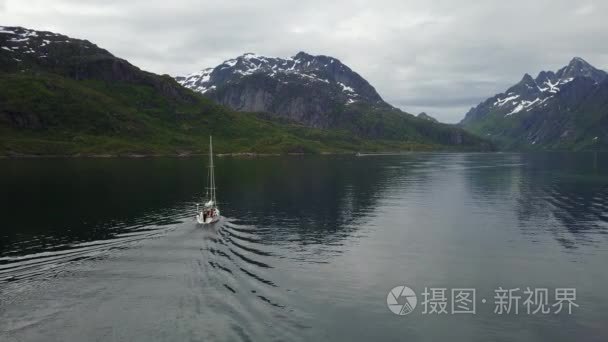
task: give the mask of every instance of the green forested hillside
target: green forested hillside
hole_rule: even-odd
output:
[[[5,26],[0,34],[0,155],[157,154],[206,153],[209,135],[213,134],[216,152],[301,153],[339,152],[366,150],[396,150],[454,148],[447,143],[430,135],[388,134],[371,135],[346,127],[329,130],[313,129],[263,114],[235,112],[218,105],[198,94],[181,86],[170,77],[145,72],[89,42],[51,33]],[[468,138],[457,144],[458,148],[478,149],[488,147],[479,139]],[[397,127],[389,122],[379,123],[364,123],[363,127]]]

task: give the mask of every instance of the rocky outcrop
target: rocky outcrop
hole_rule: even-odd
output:
[[[425,112],[422,112],[418,114],[417,117],[421,119],[437,123],[439,121],[433,117],[429,115]]]

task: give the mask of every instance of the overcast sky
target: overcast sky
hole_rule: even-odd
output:
[[[0,25],[25,27],[56,32],[88,40],[148,71],[181,75],[216,65],[227,59],[249,52],[270,56],[291,57],[299,51],[336,57],[367,79],[386,101],[411,113],[426,112],[445,122],[458,122],[471,106],[519,81],[526,71],[535,76],[541,69],[554,70],[566,64],[574,56],[579,56],[601,69],[608,69],[608,1],[527,0],[495,1],[408,1],[404,0],[384,1],[320,1],[255,0],[251,1],[135,0],[0,0]]]

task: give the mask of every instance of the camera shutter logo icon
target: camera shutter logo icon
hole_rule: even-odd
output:
[[[397,315],[406,315],[412,312],[415,308],[417,304],[417,297],[413,290],[406,286],[397,286],[390,291],[387,296],[387,305],[390,311]]]

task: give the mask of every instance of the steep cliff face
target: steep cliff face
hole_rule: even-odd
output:
[[[365,79],[335,58],[324,56],[313,56],[300,51],[296,56],[287,59],[259,56],[249,53],[227,61],[212,69],[208,69],[183,77],[175,78],[183,85],[204,94],[219,103],[240,111],[267,112],[278,114],[313,127],[329,128],[336,123],[331,114],[339,107],[359,103],[367,104],[379,108],[391,108]]]

